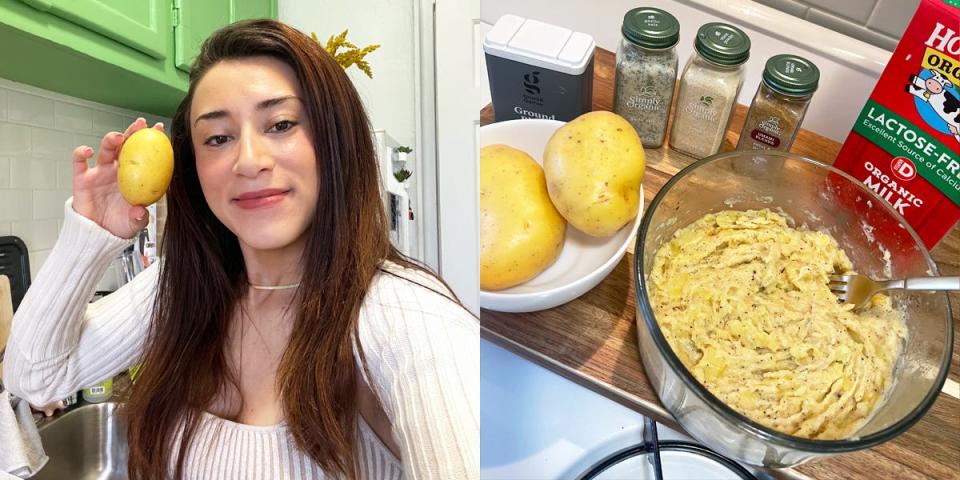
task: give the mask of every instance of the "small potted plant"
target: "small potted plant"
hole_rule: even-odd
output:
[[[398,182],[403,183],[408,179],[409,179],[412,174],[409,170],[401,169],[393,173],[395,178]]]
[[[405,146],[400,146],[395,149],[396,155],[396,162],[406,162],[409,154],[413,151],[411,147]]]

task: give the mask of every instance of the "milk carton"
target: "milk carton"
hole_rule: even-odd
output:
[[[835,166],[849,173],[887,201],[911,224],[928,248],[932,248],[960,218],[960,87],[960,10],[942,0],[921,0],[917,10],[837,157]]]

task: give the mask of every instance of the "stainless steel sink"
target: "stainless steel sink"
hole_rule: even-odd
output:
[[[32,478],[36,480],[59,480],[63,479],[102,480],[127,479],[127,464],[128,454],[126,425],[117,414],[118,403],[106,402],[107,403],[81,405],[41,425],[39,432],[45,452],[50,458],[47,464]]]

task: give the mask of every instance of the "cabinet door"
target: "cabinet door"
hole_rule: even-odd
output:
[[[206,0],[202,1],[174,0],[174,13],[175,61],[178,69],[189,72],[191,65],[198,54],[203,41],[212,33],[218,29],[236,21],[251,18],[277,18],[277,0]]]
[[[420,11],[433,11],[434,20],[433,43],[433,59],[436,123],[436,156],[435,179],[436,205],[440,206],[438,219],[440,274],[453,289],[464,305],[475,315],[480,315],[479,289],[479,113],[478,104],[481,81],[476,73],[477,62],[474,56],[480,50],[476,44],[479,38],[475,31],[480,22],[480,1],[461,2],[421,0]]]
[[[157,59],[166,59],[166,43],[169,30],[170,0],[21,0],[37,9],[57,16],[119,42]]]

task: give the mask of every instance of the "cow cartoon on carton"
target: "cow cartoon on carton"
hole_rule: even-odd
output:
[[[946,76],[935,70],[926,69],[920,73],[926,72],[925,78],[918,75],[911,75],[905,91],[912,94],[922,101],[929,103],[935,113],[945,122],[951,134],[960,142],[960,100],[948,90],[954,89],[954,84],[948,80]]]

